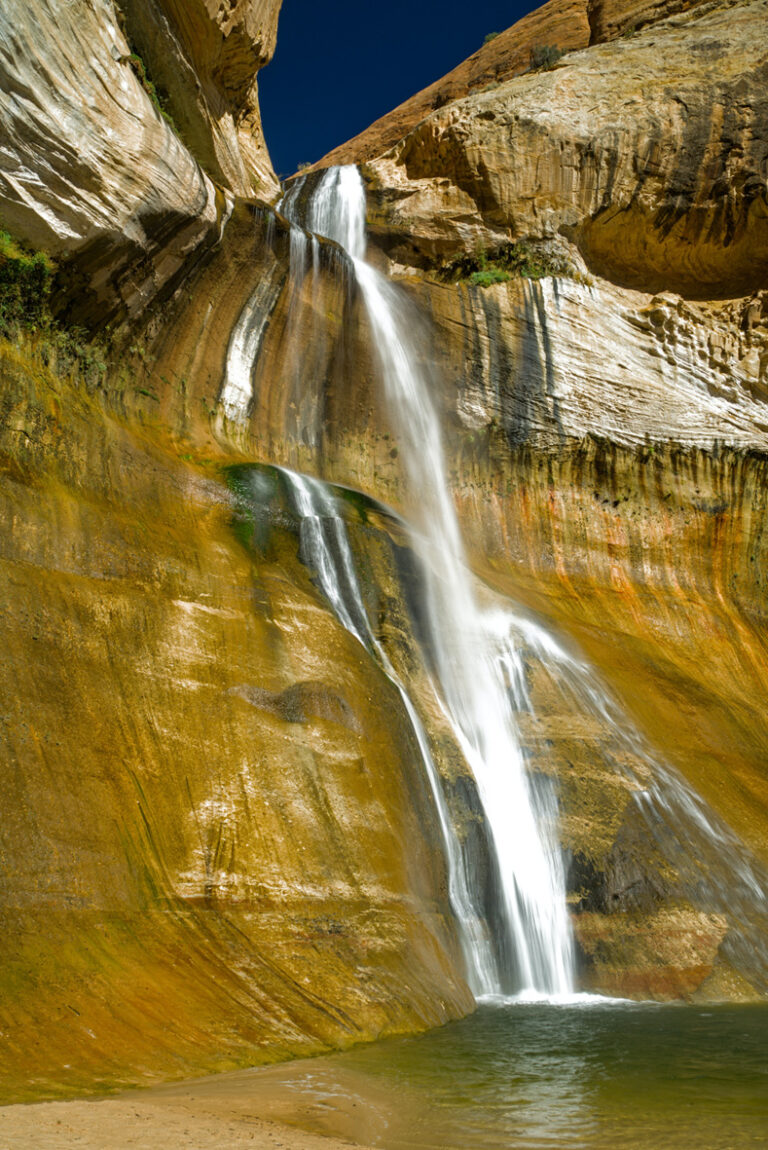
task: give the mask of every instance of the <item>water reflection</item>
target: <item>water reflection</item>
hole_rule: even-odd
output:
[[[234,1095],[245,1093],[252,1111],[322,1133],[340,1135],[386,1150],[542,1150],[560,1147],[595,1150],[737,1150],[768,1146],[768,1007],[629,1004],[595,1000],[566,1006],[527,1004],[480,1008],[474,1016],[419,1037],[387,1040],[342,1054],[225,1077]]]

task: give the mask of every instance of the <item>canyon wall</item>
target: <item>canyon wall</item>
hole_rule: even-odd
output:
[[[28,1098],[221,1069],[341,1046],[375,1035],[436,1025],[471,1008],[449,909],[440,834],[414,736],[396,691],[362,648],[330,615],[299,558],[297,537],[286,530],[266,555],[249,550],[232,495],[213,462],[195,458],[158,429],[108,416],[98,398],[13,349],[3,349],[3,471],[1,580],[6,671],[2,688],[2,797],[3,1073],[7,1097]]]
[[[276,188],[259,130],[254,72],[271,54],[278,4],[236,4],[226,17],[207,4],[11,4],[0,17],[6,142],[0,155],[0,224],[59,259],[59,314],[114,331],[107,373],[76,372],[43,332],[2,343],[3,630],[9,665],[3,704],[3,1057],[14,1097],[92,1089],[288,1056],[439,1023],[472,1008],[449,910],[439,828],[407,721],[391,682],[332,616],[302,559],[296,524],[283,508],[264,541],[228,481],[232,464],[275,463],[306,470],[407,511],[410,501],[360,302],[336,245],[319,243],[315,274],[290,279],[290,228],[270,207]],[[586,716],[532,657],[526,667],[537,717],[519,716],[533,769],[557,775],[584,985],[642,996],[755,997],[766,989],[728,948],[729,915],[700,904],[647,833],[633,798],[654,754],[689,780],[751,850],[767,862],[768,794],[764,766],[766,390],[768,386],[766,0],[679,5],[568,4],[551,2],[334,158],[363,163],[374,260],[397,276],[423,312],[425,355],[437,365],[453,489],[484,596],[508,595],[587,656],[617,698],[617,712]],[[408,622],[403,536],[367,505],[351,514],[376,625],[422,709],[459,818],[473,815],[464,765],[423,685],[423,654]],[[552,44],[567,51],[551,68],[529,71],[532,47]],[[133,57],[165,88],[158,108]]]
[[[0,106],[3,140],[0,162],[0,221],[16,238],[48,252],[60,262],[59,306],[71,320],[92,327],[135,320],[158,294],[176,288],[195,259],[216,244],[236,194],[274,199],[279,188],[263,141],[256,92],[256,69],[268,62],[274,49],[279,2],[235,4],[223,16],[213,4],[125,3],[46,0],[32,7],[12,0],[0,15]]]
[[[273,196],[277,186],[260,137],[255,71],[272,53],[279,4],[196,5],[51,3],[5,6],[0,22],[4,140],[0,161],[0,223],[17,239],[47,252],[59,262],[52,298],[60,321],[17,330],[3,312],[2,419],[3,788],[3,1068],[7,1097],[37,1097],[248,1064],[439,1023],[470,1009],[447,899],[442,842],[411,730],[394,687],[324,608],[289,534],[269,560],[250,552],[237,528],[235,500],[218,466],[237,459],[236,445],[210,428],[221,379],[168,377],[150,358],[149,344],[167,335],[163,310],[184,307],[203,268],[215,282],[242,281],[208,350],[191,330],[203,360],[225,355],[230,328],[271,253],[264,238],[265,209],[237,193]],[[82,352],[83,334],[60,325],[71,318],[102,331],[100,350]]]

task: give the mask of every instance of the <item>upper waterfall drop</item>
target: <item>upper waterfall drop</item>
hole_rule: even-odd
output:
[[[350,256],[365,306],[411,492],[418,495],[414,509],[419,528],[413,539],[424,565],[431,641],[434,653],[438,694],[464,755],[474,774],[502,887],[494,973],[479,958],[470,964],[470,981],[477,996],[567,996],[573,992],[573,946],[565,898],[565,875],[555,834],[556,800],[548,784],[535,785],[528,777],[517,738],[513,711],[526,709],[521,667],[510,675],[510,661],[520,657],[508,649],[500,650],[495,635],[475,598],[456,513],[447,483],[440,423],[411,333],[414,328],[412,306],[392,283],[365,262],[365,189],[357,167],[328,168],[309,199],[303,221],[294,219],[301,197],[293,188],[281,203],[283,212],[310,230],[338,242]],[[466,878],[470,860],[462,858]]]
[[[366,228],[366,200],[364,187],[359,171],[354,165],[329,168],[312,195],[309,206],[307,224],[310,231],[336,241],[354,261],[364,260],[367,245]]]

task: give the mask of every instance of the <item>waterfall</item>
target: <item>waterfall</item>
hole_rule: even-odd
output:
[[[284,278],[279,265],[276,261],[271,270],[260,281],[241,314],[231,334],[227,355],[224,384],[220,396],[220,402],[226,417],[234,422],[245,422],[253,396],[253,382],[252,377],[263,337],[280,292]]]
[[[589,663],[565,650],[552,635],[533,622],[504,611],[496,616],[499,646],[525,651],[547,674],[566,704],[571,704],[575,713],[595,720],[611,737],[614,748],[602,751],[602,758],[632,785],[632,798],[650,843],[657,845],[661,857],[675,868],[674,893],[703,911],[720,913],[729,920],[729,931],[722,945],[722,954],[763,993],[768,992],[768,878],[766,867],[748,851],[735,834],[672,767],[658,759],[637,728],[612,697]]]
[[[527,996],[560,996],[572,993],[572,940],[566,908],[562,859],[554,831],[557,812],[554,791],[528,777],[516,733],[514,711],[526,705],[521,693],[523,678],[515,652],[500,652],[492,627],[477,603],[446,475],[439,418],[430,395],[430,379],[422,367],[411,332],[418,327],[411,306],[398,289],[365,262],[365,189],[355,166],[328,169],[306,207],[306,227],[339,243],[350,257],[365,306],[411,492],[417,528],[412,537],[425,571],[430,633],[439,695],[460,747],[474,775],[503,892],[494,963],[477,953],[476,931],[464,921],[465,947],[470,953],[470,980],[478,996],[498,996],[514,992]],[[294,187],[280,207],[289,215],[296,213],[301,196]],[[470,908],[455,905],[458,916],[476,917],[477,893],[468,890]],[[469,861],[462,856],[458,867],[468,888]]]
[[[339,511],[336,498],[328,485],[312,477],[277,467],[286,484],[291,502],[299,521],[301,555],[331,606],[338,620],[376,659],[398,692],[410,722],[436,807],[448,874],[449,900],[460,928],[459,933],[471,988],[477,996],[493,993],[499,982],[499,971],[491,939],[468,882],[459,840],[455,832],[427,736],[410,697],[371,628],[360,588],[345,522]]]

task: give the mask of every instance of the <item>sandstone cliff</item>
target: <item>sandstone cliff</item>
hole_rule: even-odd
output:
[[[0,155],[0,222],[62,261],[65,304],[90,320],[123,323],[120,353],[97,380],[72,372],[40,335],[2,346],[3,633],[12,673],[4,679],[3,1028],[14,1089],[54,1093],[246,1063],[437,1023],[471,1008],[448,908],[437,821],[400,705],[382,671],[334,620],[302,560],[295,522],[279,507],[259,536],[221,468],[254,461],[300,467],[406,510],[410,503],[359,300],[335,245],[318,244],[316,274],[290,279],[290,229],[266,204],[234,195],[274,189],[260,143],[253,71],[270,54],[278,6],[132,5],[65,5],[49,0],[34,10],[13,3],[0,17],[6,145]],[[537,717],[520,719],[534,769],[558,775],[584,983],[619,993],[738,998],[764,989],[728,946],[729,916],[696,903],[678,858],[648,843],[631,797],[654,755],[686,776],[750,848],[765,858],[768,798],[764,767],[766,390],[768,386],[765,0],[696,5],[551,4],[490,43],[453,76],[342,154],[364,162],[375,251],[422,306],[440,375],[453,486],[474,562],[489,595],[508,594],[577,642],[614,689],[619,712],[588,715],[531,653],[527,669]],[[424,687],[423,658],[408,618],[403,537],[365,502],[349,512],[381,637],[418,699],[459,817],[474,815],[465,767]],[[132,47],[165,88],[176,131],[153,104],[130,57]],[[531,46],[552,42],[571,50],[549,71],[528,72]]]
[[[713,10],[701,7],[653,26],[653,31],[566,55],[553,66],[452,104],[423,119],[393,150],[370,164],[370,178],[380,185],[376,218],[386,235],[392,257],[404,263],[440,260],[462,248],[489,250],[508,241],[570,241],[593,274],[619,285],[704,299],[743,296],[765,286],[768,265],[765,176],[767,154],[764,35],[766,9],[760,2]]]
[[[2,353],[3,407],[0,582],[6,671],[2,686],[2,801],[3,1071],[7,1096],[27,1098],[224,1068],[326,1049],[384,1033],[438,1024],[471,1008],[448,910],[440,836],[411,730],[393,686],[326,609],[298,556],[298,540],[284,527],[266,553],[251,553],[233,524],[234,500],[211,461],[195,460],[165,433],[106,415],[98,400],[7,346]]]
[[[157,84],[167,93],[167,103],[181,137],[209,175],[239,195],[270,199],[279,188],[263,137],[257,91],[257,72],[271,60],[275,48],[280,0],[238,0],[223,6],[210,0],[141,2],[124,0],[121,6],[127,35],[144,58]]]
[[[494,87],[500,82],[530,71],[535,50],[550,46],[563,53],[630,34],[667,16],[693,7],[702,0],[640,0],[635,3],[611,0],[549,0],[546,4],[524,17],[511,27],[490,35],[479,49],[457,68],[380,119],[356,137],[334,149],[316,165],[358,163],[378,156],[405,137],[417,124],[434,110],[475,92]]]
[[[158,292],[175,285],[191,260],[216,242],[232,206],[232,193],[274,198],[278,185],[262,138],[256,91],[256,71],[272,57],[279,3],[238,3],[223,16],[214,5],[162,3],[117,5],[108,0],[93,4],[44,0],[39,4],[9,3],[0,14],[0,110],[3,138],[0,154],[0,223],[18,238],[60,259],[65,286],[63,303],[71,315],[91,326],[139,315]]]

